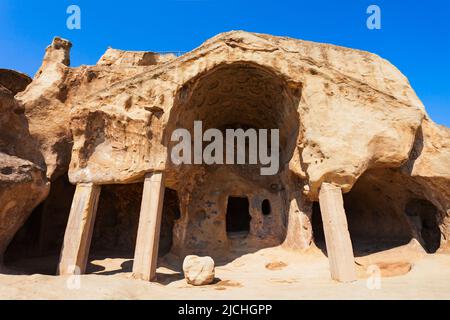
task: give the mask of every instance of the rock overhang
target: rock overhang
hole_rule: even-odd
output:
[[[114,83],[75,102],[71,112],[74,146],[69,174],[73,183],[89,181],[104,184],[114,182],[127,182],[141,179],[145,172],[166,167],[167,150],[162,133],[167,126],[176,95],[185,84],[206,75],[217,67],[241,63],[251,64],[274,73],[291,87],[302,91],[298,108],[300,128],[297,142],[300,161],[298,171],[305,180],[305,193],[315,200],[320,184],[325,181],[338,184],[347,192],[364,171],[374,166],[399,167],[407,160],[414,141],[415,134],[425,116],[425,110],[405,76],[387,61],[371,53],[331,45],[239,31],[232,31],[215,36],[193,51],[151,67]],[[105,127],[111,136],[99,145],[100,154],[81,162],[80,149],[91,137],[85,137],[87,123],[79,119],[89,119],[89,114],[101,114],[104,119],[108,119]],[[131,145],[121,151],[117,149],[117,145],[126,145],[119,136],[133,136]],[[122,128],[117,132],[112,128]]]
[[[448,246],[450,202],[450,130],[433,123],[405,77],[390,63],[371,53],[335,46],[266,35],[235,31],[215,36],[198,48],[180,57],[160,57],[154,53],[109,49],[95,66],[69,67],[71,42],[57,38],[47,49],[42,67],[26,90],[15,97],[9,92],[3,101],[28,122],[29,137],[42,168],[35,168],[40,197],[17,214],[23,218],[44,198],[50,184],[53,194],[57,193],[59,177],[65,179],[68,171],[72,183],[80,190],[88,186],[97,197],[100,185],[123,184],[103,186],[104,202],[126,198],[134,203],[118,209],[123,216],[132,217],[131,207],[138,208],[142,193],[143,205],[148,204],[148,195],[159,194],[164,188],[178,200],[158,200],[159,205],[174,201],[181,211],[164,239],[172,239],[172,252],[180,254],[194,250],[220,253],[231,244],[227,231],[228,199],[233,196],[247,198],[250,221],[248,228],[249,246],[283,245],[290,248],[307,249],[318,234],[311,227],[321,228],[314,219],[319,191],[326,185],[342,196],[352,236],[363,234],[366,239],[374,236],[396,240],[409,240],[410,233],[431,251]],[[190,127],[193,120],[203,120],[206,127],[226,127],[234,120],[248,127],[279,127],[284,130],[282,146],[286,159],[277,175],[264,177],[254,171],[239,167],[211,166],[174,166],[168,159],[170,133],[177,127]],[[152,177],[158,177],[159,192],[142,191],[144,177],[147,184],[153,185]],[[2,174],[13,178],[14,166],[7,164],[0,167]],[[261,210],[263,200],[269,201],[273,213],[266,217]],[[75,204],[84,197],[73,196]],[[100,205],[100,214],[109,211]],[[0,241],[4,248],[9,239]],[[11,143],[17,150],[21,143]]]

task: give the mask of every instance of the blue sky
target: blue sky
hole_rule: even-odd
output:
[[[446,0],[369,0],[295,1],[271,0],[164,0],[158,1],[130,0],[124,1],[82,0],[35,1],[31,0],[0,0],[0,68],[11,68],[33,75],[39,67],[45,48],[56,34],[73,42],[71,58],[73,66],[84,64],[95,64],[107,47],[132,50],[169,51],[175,50],[188,51],[198,46],[204,41],[220,32],[235,30],[243,30],[329,43],[370,51],[378,54],[395,64],[408,78],[433,119],[438,123],[450,126],[450,1]],[[376,4],[381,8],[382,30],[369,30],[366,26],[366,8],[372,4]],[[66,26],[66,8],[74,3],[81,8],[81,30],[69,30]]]

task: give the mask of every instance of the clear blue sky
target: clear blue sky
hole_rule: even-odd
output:
[[[0,0],[0,68],[11,68],[33,75],[39,67],[45,48],[56,34],[72,41],[72,65],[95,64],[107,47],[135,50],[169,51],[174,50],[189,51],[217,33],[233,30],[244,30],[335,44],[374,52],[391,61],[407,76],[433,119],[439,123],[450,127],[450,0],[444,0],[332,0],[295,0],[291,1],[259,0],[162,0],[158,1],[146,0],[109,1],[101,0],[69,0],[45,1],[23,0]],[[369,30],[366,26],[366,9],[372,3],[382,8],[382,30]],[[81,8],[81,30],[68,30],[66,26],[66,8],[74,3]]]

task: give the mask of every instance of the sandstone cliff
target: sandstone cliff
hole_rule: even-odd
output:
[[[311,202],[316,201],[321,182],[329,182],[341,187],[346,194],[361,199],[376,186],[379,190],[372,205],[378,206],[377,199],[391,199],[400,215],[404,215],[407,205],[417,200],[426,200],[436,208],[436,220],[441,232],[442,248],[450,242],[450,130],[433,122],[404,75],[387,61],[371,53],[336,46],[267,35],[234,31],[218,35],[182,57],[108,49],[95,66],[70,67],[70,42],[56,37],[47,49],[42,66],[29,86],[14,98],[15,92],[2,88],[1,150],[4,154],[1,178],[12,168],[19,168],[17,177],[8,177],[8,185],[0,187],[2,210],[0,222],[15,226],[0,229],[0,249],[5,246],[33,208],[44,199],[48,189],[47,180],[54,181],[68,172],[71,183],[123,184],[141,181],[146,171],[167,170],[167,186],[177,190],[187,206],[196,187],[211,180],[205,170],[174,166],[168,160],[167,153],[171,129],[189,125],[191,120],[202,119],[211,127],[225,126],[236,120],[261,127],[280,128],[283,161],[279,177],[259,181],[263,185],[275,186],[275,193],[285,189],[287,196],[278,206],[287,210],[284,226],[283,217],[259,231],[269,233],[279,226],[286,229],[279,234],[290,247],[307,247],[311,240]],[[179,244],[188,241],[184,237],[189,224],[188,213],[184,212],[174,231]],[[21,196],[32,200],[20,201],[21,205],[11,204],[10,199]],[[227,175],[217,171],[215,178],[222,179]]]

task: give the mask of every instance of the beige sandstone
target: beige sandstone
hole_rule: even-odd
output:
[[[23,109],[13,96],[25,88],[30,81],[27,77],[16,72],[1,69],[0,74],[0,262],[3,258],[3,254],[14,235],[25,222],[34,208],[46,198],[49,188],[41,155],[28,130],[28,122],[23,113]]]
[[[26,128],[26,135],[7,136],[0,126],[2,148],[17,149],[5,153],[30,162],[38,192],[34,199],[8,210],[15,217],[11,220],[0,213],[0,224],[14,221],[14,228],[0,228],[0,248],[5,249],[34,207],[46,197],[50,181],[50,195],[44,205],[42,216],[63,226],[69,215],[70,204],[54,206],[55,198],[73,198],[73,191],[61,179],[69,179],[73,185],[92,184],[107,191],[99,197],[98,224],[93,231],[81,230],[93,236],[93,246],[136,251],[141,261],[140,278],[150,279],[156,271],[156,253],[159,247],[180,257],[191,254],[208,255],[214,258],[232,257],[238,246],[248,253],[267,247],[281,245],[287,249],[304,251],[330,237],[322,222],[323,213],[317,204],[322,184],[341,189],[348,228],[342,222],[336,238],[348,233],[354,245],[351,249],[343,243],[326,243],[326,248],[342,247],[349,249],[345,265],[351,260],[350,253],[364,254],[369,250],[404,245],[414,239],[429,253],[448,251],[450,240],[450,129],[434,123],[404,75],[389,62],[371,53],[331,45],[239,31],[233,31],[217,35],[192,51],[180,56],[108,49],[95,66],[69,67],[71,42],[56,37],[47,49],[42,66],[30,84],[14,98],[12,93],[2,94],[2,101],[8,101],[9,115],[17,114],[24,124],[13,126],[14,133]],[[181,127],[192,130],[193,120],[202,120],[205,128],[280,128],[281,160],[279,173],[273,176],[259,176],[259,166],[237,166],[173,165],[168,156],[173,145],[170,141],[172,130]],[[247,213],[244,222],[246,235],[227,232],[229,197],[246,198]],[[166,194],[147,195],[149,209],[140,206],[145,176],[156,172],[165,172],[161,184]],[[152,240],[138,240],[138,224]],[[263,201],[270,202],[270,214],[263,214]],[[89,248],[73,250],[72,255],[87,254]],[[20,187],[24,180],[18,178],[11,181],[13,187]],[[78,235],[69,233],[67,239],[72,242]],[[329,214],[344,213],[335,207]],[[56,224],[46,230],[61,230]],[[1,185],[0,194],[10,189]],[[11,113],[16,107],[24,113]],[[54,241],[62,244],[60,235]]]

